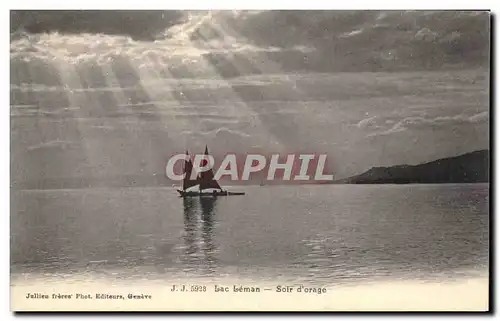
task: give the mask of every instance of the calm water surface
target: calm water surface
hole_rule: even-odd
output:
[[[291,280],[304,279],[313,282],[349,282],[355,280],[390,278],[410,278],[415,279],[454,278],[487,271],[488,257],[489,184],[464,185],[353,185],[260,187],[245,187],[246,196],[182,199],[170,188],[90,189],[66,190],[34,190],[12,191],[11,238],[12,281],[34,278],[88,277],[92,278],[147,279],[243,277],[257,280],[282,278]]]

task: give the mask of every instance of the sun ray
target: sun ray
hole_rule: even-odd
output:
[[[255,51],[249,50],[244,51],[244,56],[250,63],[253,67],[257,69],[262,76],[258,77],[266,77],[272,83],[276,81],[272,77],[278,75],[280,84],[289,83],[289,87],[287,87],[283,96],[287,98],[287,102],[292,100],[293,104],[288,104],[287,108],[293,108],[297,113],[289,113],[285,116],[289,123],[302,124],[305,116],[313,123],[321,124],[332,115],[325,115],[325,108],[318,109],[311,102],[307,102],[308,96],[296,83],[296,79],[292,78],[289,74],[283,72],[282,67],[277,63],[265,57],[266,53],[265,47],[262,51],[256,50]],[[238,39],[238,41],[243,41],[246,39],[240,35],[224,22],[224,19],[217,19],[217,21],[208,21],[207,28],[213,28],[224,39]],[[243,74],[245,74],[245,68],[238,66],[234,59],[230,62]],[[310,140],[307,145],[317,145],[317,140]],[[234,53],[243,55],[243,52],[236,52]],[[297,130],[301,129],[301,126],[296,126]],[[247,39],[244,43],[250,43]]]
[[[273,150],[284,150],[283,146],[279,140],[272,139],[273,135],[270,135],[269,131],[266,126],[262,123],[258,114],[253,109],[248,107],[247,103],[235,92],[232,83],[223,77],[207,59],[202,55],[199,62],[207,77],[206,81],[215,80],[223,84],[224,87],[230,88],[228,95],[229,96],[223,97],[220,100],[224,105],[223,113],[244,121],[249,121],[250,123],[247,134],[251,135],[256,141],[257,146],[267,147]],[[203,29],[199,29],[203,24],[211,19],[211,14],[207,14],[200,19],[199,19],[195,25],[198,29],[192,28],[191,31],[196,30],[202,33],[200,34],[203,38]],[[196,49],[196,44],[190,40],[189,45]]]
[[[219,72],[204,58],[202,58],[202,62],[203,68],[207,71],[211,78],[222,82],[230,89],[228,92],[228,97],[224,97],[225,100],[224,105],[224,114],[229,115],[244,122],[248,121],[250,125],[248,128],[246,133],[252,136],[256,141],[257,146],[267,147],[274,151],[280,151],[284,150],[282,143],[278,140],[273,139],[274,135],[271,135],[267,127],[262,122],[258,114],[251,108],[249,108],[248,103],[243,100],[234,90],[233,86],[230,81],[221,76]]]
[[[56,61],[54,64],[58,71],[62,81],[66,89],[66,93],[71,106],[71,116],[70,120],[74,122],[80,135],[79,139],[84,149],[88,164],[87,165],[91,177],[97,177],[101,173],[95,172],[99,168],[95,165],[99,163],[98,158],[99,153],[91,143],[91,129],[83,123],[88,120],[88,113],[85,109],[88,105],[88,101],[78,72],[74,65]]]
[[[159,124],[164,131],[176,141],[179,139],[179,134],[183,131],[192,129],[196,124],[186,117],[179,117],[179,112],[183,111],[177,107],[180,103],[170,92],[175,89],[166,83],[164,78],[154,69],[154,63],[150,57],[143,58],[140,65],[134,60],[130,60],[130,66],[138,76],[141,87],[150,98],[151,112],[158,118]],[[186,146],[186,142],[182,142],[183,149]],[[160,88],[159,84],[165,84],[165,86]]]
[[[120,111],[122,106],[126,106],[129,102],[128,98],[125,95],[123,91],[127,89],[122,88],[120,83],[115,73],[111,67],[109,63],[100,64],[106,83],[106,87],[114,89],[112,90],[114,101],[116,102],[116,106],[102,106],[102,108],[109,108],[114,107],[118,111]],[[120,122],[114,122],[117,126],[121,125],[125,127],[125,131],[130,134],[134,133],[135,129],[138,125],[137,120],[127,119]]]
[[[224,80],[230,86],[231,86],[234,99],[241,103],[252,117],[254,124],[258,124],[259,133],[256,134],[267,133],[267,141],[271,137],[279,146],[279,151],[290,149],[290,144],[285,143],[286,138],[281,134],[271,129],[271,127],[285,123],[284,115],[276,114],[272,115],[272,122],[266,120],[266,116],[261,113],[262,111],[254,107],[252,102],[245,102],[244,100],[229,81],[225,80],[216,69],[214,62],[209,61],[207,57],[202,56],[202,60],[204,69],[209,70],[217,77]],[[245,74],[245,69],[237,64],[231,62],[232,66],[238,71],[238,74]],[[198,32],[200,36],[207,40],[208,36],[203,34],[208,32],[201,28]],[[274,150],[276,150],[276,146],[274,146]],[[293,142],[293,139],[288,142]]]

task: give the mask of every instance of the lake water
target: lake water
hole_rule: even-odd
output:
[[[46,278],[89,278],[157,280],[192,278],[247,278],[257,280],[303,280],[320,284],[382,279],[434,279],[465,277],[487,271],[489,250],[489,184],[460,184],[456,185],[359,185],[238,187],[246,192],[245,196],[182,199],[170,188],[88,189],[58,190],[13,190],[11,198],[11,255],[12,281]]]

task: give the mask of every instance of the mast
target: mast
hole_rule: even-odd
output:
[[[202,172],[198,174],[198,178],[200,186],[199,187],[200,191],[202,190],[211,188],[216,189],[222,190],[221,186],[219,184],[214,178],[214,174],[212,169],[210,169],[210,170]],[[208,146],[206,146],[205,151],[205,155],[209,156],[208,150]]]

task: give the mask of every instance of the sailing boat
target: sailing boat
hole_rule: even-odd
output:
[[[202,172],[197,175],[196,179],[191,179],[191,175],[193,170],[193,164],[190,158],[188,156],[184,163],[184,168],[183,170],[185,174],[183,182],[182,190],[178,189],[177,190],[181,197],[194,196],[222,196],[243,195],[246,193],[242,192],[231,192],[223,190],[217,181],[215,180],[213,170],[211,169],[207,171]],[[186,189],[197,185],[199,186],[199,191],[189,191]],[[205,151],[205,155],[208,155],[208,146],[206,146]],[[213,192],[203,192],[207,189],[213,189]],[[187,151],[186,150],[186,155],[190,156]]]

